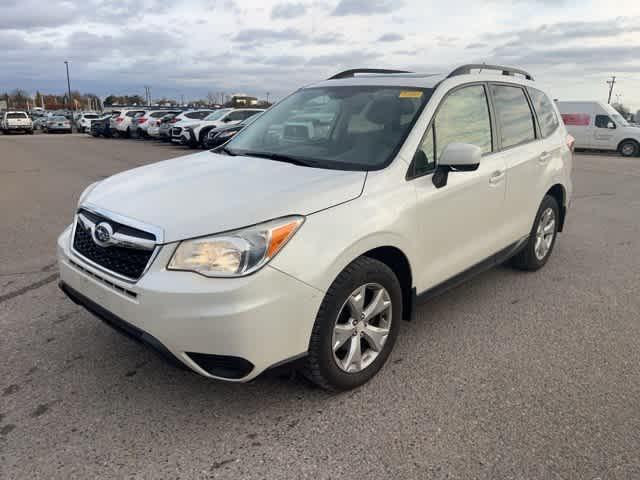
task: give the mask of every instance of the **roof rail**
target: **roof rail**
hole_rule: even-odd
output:
[[[447,77],[448,78],[460,75],[469,74],[473,70],[492,70],[501,71],[504,76],[513,76],[517,74],[524,76],[528,80],[534,81],[533,75],[523,70],[515,68],[497,65],[479,64],[467,64],[459,67],[452,71]]]
[[[408,73],[412,73],[412,72],[400,70],[377,69],[360,68],[362,69],[353,69],[344,71],[337,74],[329,78],[328,80],[334,80],[338,79],[351,78],[358,74],[362,73],[375,74],[385,74]]]

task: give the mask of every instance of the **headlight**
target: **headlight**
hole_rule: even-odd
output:
[[[167,267],[170,270],[192,271],[208,277],[237,277],[247,275],[258,270],[268,263],[284,246],[292,237],[304,222],[304,217],[298,216],[290,216],[232,232],[180,242]]]

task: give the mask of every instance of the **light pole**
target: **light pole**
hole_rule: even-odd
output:
[[[73,103],[73,100],[71,94],[69,71],[68,61],[64,61],[66,68],[67,79],[68,87],[68,96],[72,111],[73,110],[75,110]]]

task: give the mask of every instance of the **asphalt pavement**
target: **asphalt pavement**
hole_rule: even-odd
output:
[[[153,353],[115,332],[64,297],[57,287],[55,244],[58,234],[70,223],[78,196],[86,185],[119,171],[189,153],[184,149],[154,142],[99,139],[77,135],[0,136],[0,479],[140,478],[327,479],[640,479],[640,160],[610,155],[579,154],[574,161],[575,199],[550,263],[538,273],[522,273],[500,266],[420,306],[417,320],[404,325],[388,365],[366,386],[344,394],[327,394],[294,375],[268,375],[246,385],[217,383],[167,365]]]

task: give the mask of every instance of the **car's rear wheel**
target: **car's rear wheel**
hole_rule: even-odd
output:
[[[347,390],[355,388],[367,382],[382,368],[392,349],[399,331],[402,314],[402,293],[398,279],[390,268],[379,261],[365,257],[360,257],[350,264],[336,279],[327,292],[317,316],[311,336],[308,355],[303,370],[306,377],[321,387],[330,390]]]
[[[636,142],[632,140],[624,141],[620,146],[620,152],[622,156],[627,157],[632,157],[637,156],[640,152],[640,145]]]
[[[547,194],[543,200],[536,215],[534,223],[527,242],[525,246],[512,260],[512,265],[522,270],[535,271],[543,267],[547,262],[553,250],[557,236],[560,218],[558,204],[555,198]]]

